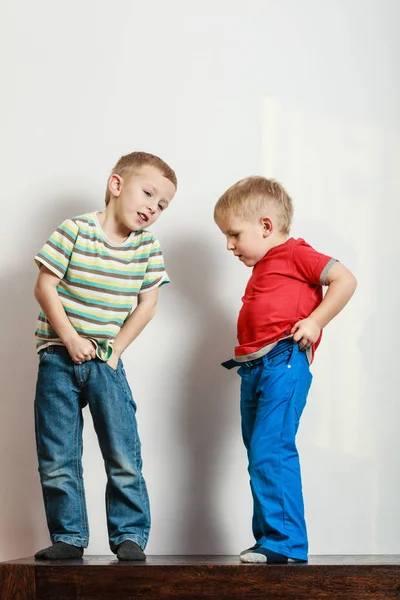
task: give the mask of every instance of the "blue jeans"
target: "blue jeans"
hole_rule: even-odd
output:
[[[290,340],[281,342],[268,354],[251,366],[241,366],[238,372],[241,377],[241,413],[243,438],[248,455],[250,482],[253,499],[253,533],[256,541],[265,548],[297,560],[307,560],[308,546],[306,526],[305,521],[299,458],[295,441],[300,418],[305,405],[312,378],[305,352],[301,352],[297,345]]]
[[[83,426],[82,408],[89,406],[104,461],[107,476],[106,499],[107,520],[110,548],[114,553],[120,543],[127,539],[135,541],[143,550],[147,543],[150,526],[150,516],[148,495],[142,471],[141,447],[135,414],[136,407],[120,360],[116,371],[98,358],[79,365],[74,364],[66,349],[61,346],[51,346],[41,351],[35,401],[35,416],[36,438],[40,477],[48,526],[52,542],[62,541],[75,546],[87,547],[89,535],[81,459],[83,448],[82,436]]]

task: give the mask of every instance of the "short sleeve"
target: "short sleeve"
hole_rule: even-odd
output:
[[[309,283],[316,285],[326,285],[326,277],[330,268],[337,262],[336,259],[318,252],[302,239],[298,239],[293,247],[292,258],[295,271],[296,274]]]
[[[147,267],[145,274],[139,294],[141,293],[148,292],[154,289],[170,282],[170,281],[165,268],[163,253],[159,242],[157,238],[154,238],[150,249]]]
[[[71,218],[62,223],[50,237],[39,252],[34,259],[39,269],[43,265],[49,269],[54,274],[61,279],[65,276],[70,260],[79,229],[78,225]]]

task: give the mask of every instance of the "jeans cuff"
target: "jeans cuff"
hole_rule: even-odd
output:
[[[118,546],[123,542],[127,540],[130,540],[134,542],[143,550],[145,549],[148,539],[136,534],[125,534],[120,536],[111,542],[110,543],[110,548],[113,553],[116,554]]]
[[[291,559],[296,560],[307,561],[308,557],[307,552],[289,550],[289,548],[283,544],[276,543],[266,540],[261,546],[266,549],[283,555]]]
[[[62,542],[78,547],[87,548],[88,546],[88,540],[74,536],[63,535],[61,534],[57,534],[50,537],[53,544],[57,542]]]

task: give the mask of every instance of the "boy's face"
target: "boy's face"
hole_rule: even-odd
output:
[[[253,267],[258,261],[262,259],[271,247],[271,243],[269,239],[271,228],[271,222],[269,218],[256,218],[252,220],[245,220],[234,215],[230,215],[223,221],[218,223],[218,225],[227,238],[227,249],[232,252],[242,262],[249,267]]]
[[[117,175],[111,175],[109,185],[112,196],[116,197],[115,214],[120,225],[130,231],[137,231],[148,227],[153,224],[168,206],[175,194],[176,190],[174,184],[168,179],[156,168],[146,164],[135,173],[121,177]]]

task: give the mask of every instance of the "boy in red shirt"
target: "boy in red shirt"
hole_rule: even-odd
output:
[[[250,177],[235,184],[222,195],[215,206],[214,219],[227,239],[227,249],[253,271],[246,288],[238,320],[237,336],[239,344],[235,349],[235,358],[222,364],[228,369],[238,366],[241,379],[241,414],[243,439],[248,453],[250,482],[254,505],[252,525],[256,543],[239,555],[242,562],[285,563],[289,560],[307,561],[308,545],[302,491],[300,467],[295,438],[312,379],[309,367],[322,336],[322,330],[345,306],[355,291],[356,280],[346,267],[331,257],[317,252],[303,240],[288,237],[294,209],[291,198],[278,182],[260,177]],[[322,285],[329,286],[324,297],[322,291]]]

